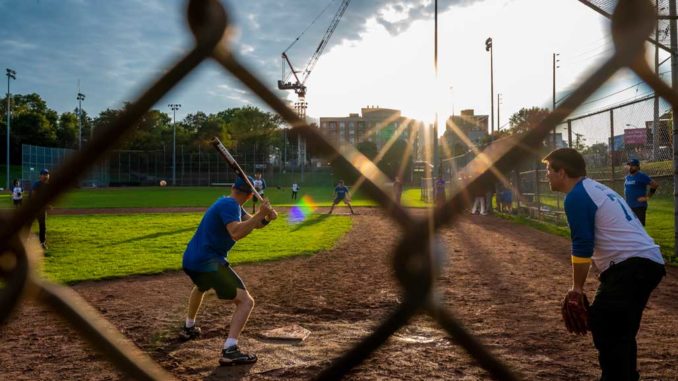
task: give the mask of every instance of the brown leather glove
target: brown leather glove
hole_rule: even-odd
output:
[[[568,331],[579,335],[586,335],[588,328],[588,316],[589,302],[585,294],[571,290],[566,295],[563,301],[561,310],[564,322]]]

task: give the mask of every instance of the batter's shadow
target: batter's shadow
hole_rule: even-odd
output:
[[[153,233],[117,242],[109,243],[105,245],[99,247],[120,245],[122,244],[140,241],[162,237],[172,235],[178,234],[190,231],[195,230],[195,227],[186,228],[173,231]]]
[[[252,368],[255,364],[250,364],[246,365],[220,366],[215,368],[204,380],[208,381],[233,380],[238,380],[247,379],[251,376],[250,372]]]
[[[325,214],[323,215],[319,215],[312,219],[308,219],[302,222],[295,225],[291,230],[293,232],[313,225],[318,224],[324,221],[331,216]]]

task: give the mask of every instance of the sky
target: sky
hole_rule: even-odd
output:
[[[497,92],[502,94],[499,125],[506,128],[509,116],[521,108],[535,106],[550,107],[552,100],[552,55],[559,52],[556,85],[558,100],[567,94],[612,52],[608,20],[575,0],[439,0],[438,75],[434,71],[434,9],[432,0],[352,0],[321,58],[307,80],[308,115],[313,118],[347,116],[369,105],[400,109],[404,116],[428,122],[435,120],[436,111],[441,119],[462,109],[475,109],[476,114],[490,113],[490,55],[485,50],[485,39],[493,37],[495,110]],[[185,19],[185,0],[0,0],[0,70],[11,68],[17,72],[17,79],[11,82],[11,93],[38,93],[59,113],[75,110],[78,90],[87,96],[82,107],[92,116],[108,108],[119,108],[126,101],[130,101],[191,47],[192,41]],[[224,2],[237,28],[232,48],[237,56],[283,98],[295,102],[296,94],[275,89],[281,76],[281,53],[307,28],[305,32],[287,53],[295,67],[301,70],[319,43],[341,0],[259,0]],[[182,104],[176,120],[198,111],[213,113],[229,108],[253,105],[270,110],[214,62],[206,61],[154,106],[170,114],[168,103]],[[578,113],[593,110],[649,93],[636,76],[623,70],[602,88]],[[660,71],[670,70],[666,63]]]

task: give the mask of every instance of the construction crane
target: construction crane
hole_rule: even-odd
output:
[[[342,0],[328,28],[325,32],[317,48],[302,71],[295,70],[286,52],[299,41],[299,39],[308,29],[329,7],[334,0],[332,0],[328,5],[282,54],[282,80],[278,80],[278,88],[282,90],[294,90],[298,97],[298,102],[294,104],[298,114],[303,120],[305,118],[307,105],[305,98],[307,88],[305,84],[319,58],[322,54],[351,0]],[[290,72],[286,75],[286,66],[289,67]],[[293,75],[294,82],[289,81]]]

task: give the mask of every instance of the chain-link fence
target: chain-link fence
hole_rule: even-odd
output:
[[[664,100],[651,95],[627,102],[608,108],[567,119],[556,127],[556,147],[572,147],[582,153],[586,162],[588,176],[607,185],[623,195],[624,180],[628,170],[626,164],[630,159],[639,159],[643,172],[657,179],[663,178],[672,184],[673,166],[672,115],[670,105]],[[521,171],[516,202],[523,201],[522,210],[529,215],[564,223],[562,194],[550,191],[543,164],[535,162],[533,168],[527,168],[530,164],[524,165]],[[663,195],[671,194],[672,186],[661,187]]]
[[[32,201],[3,217],[0,232],[0,322],[4,322],[25,296],[31,296],[60,314],[84,337],[130,378],[141,379],[169,380],[174,378],[137,348],[71,289],[56,285],[42,278],[29,261],[28,251],[35,249],[26,245],[20,230],[32,221],[39,212],[74,185],[79,177],[95,163],[104,159],[108,150],[157,102],[207,58],[212,58],[238,79],[306,138],[310,146],[334,164],[349,167],[364,177],[363,190],[375,200],[401,229],[401,239],[395,247],[393,255],[394,275],[402,287],[402,297],[390,314],[366,337],[318,373],[318,380],[337,380],[351,372],[418,313],[423,312],[432,317],[492,378],[500,380],[517,380],[522,378],[505,363],[495,356],[470,333],[445,305],[452,305],[435,293],[434,283],[442,268],[447,251],[435,237],[440,226],[452,223],[467,204],[462,192],[458,192],[424,218],[412,215],[392,199],[388,179],[371,161],[351,147],[338,149],[302,120],[229,51],[229,39],[234,33],[225,33],[230,27],[225,10],[217,0],[191,0],[188,7],[189,26],[195,37],[195,47],[170,68],[121,113],[111,125],[103,128],[87,146],[65,159],[55,172],[54,181],[39,189]],[[628,66],[674,106],[678,105],[678,96],[641,59],[646,38],[654,29],[654,11],[649,1],[621,0],[612,19],[612,31],[616,49],[614,54],[590,75],[539,124],[522,136],[515,136],[495,142],[474,160],[477,170],[468,180],[465,190],[477,191],[503,173],[507,173],[526,157],[535,160],[544,139],[618,70]]]
[[[189,151],[183,146],[177,146],[176,171],[173,171],[172,151],[167,149],[153,151],[119,150],[112,151],[105,160],[97,164],[78,181],[79,186],[84,187],[149,186],[158,185],[161,180],[165,180],[169,185],[184,186],[214,186],[227,184],[234,180],[235,174],[217,153],[210,151]],[[278,186],[289,187],[295,182],[304,186],[331,186],[338,180],[330,167],[314,167],[307,165],[303,172],[299,166],[276,164],[264,164],[253,161],[252,155],[240,154],[235,151],[234,156],[245,170],[250,173],[260,170],[269,186]],[[22,145],[22,180],[25,189],[30,189],[30,185],[37,180],[41,169],[45,168],[51,170],[57,168],[68,157],[77,151],[62,148]]]

